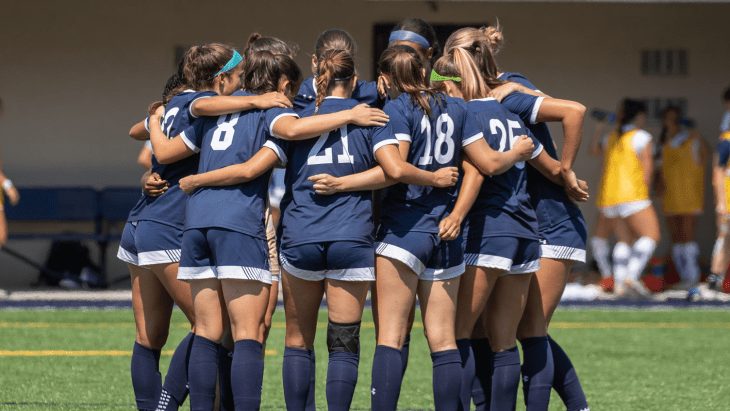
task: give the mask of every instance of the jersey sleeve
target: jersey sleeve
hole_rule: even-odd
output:
[[[650,134],[644,130],[639,130],[633,135],[632,142],[632,146],[634,150],[639,155],[650,142],[651,142],[652,138],[651,134]]]
[[[534,159],[540,155],[544,148],[542,144],[540,142],[529,129],[525,128],[526,132],[526,134],[533,142],[535,146],[535,147],[531,156],[531,159]]]
[[[528,80],[525,76],[520,73],[513,73],[511,72],[506,74],[502,79],[506,81],[514,82],[522,85],[532,90],[539,91],[535,85]]]
[[[379,95],[377,89],[377,83],[373,81],[358,81],[357,88],[353,91],[352,98],[356,100],[360,103],[365,103],[373,107],[377,107],[379,100]]]
[[[480,122],[475,114],[468,111],[464,106],[464,115],[462,129],[462,148],[484,137]]]
[[[264,143],[264,147],[272,150],[277,156],[280,160],[282,166],[286,165],[288,160],[287,151],[288,151],[290,142],[275,137],[271,137]]]
[[[526,123],[533,124],[537,123],[537,119],[540,107],[545,97],[539,97],[517,92],[515,92],[505,97],[502,103],[509,111],[517,115]]]
[[[293,109],[287,108],[272,108],[265,111],[265,123],[266,131],[269,135],[274,137],[281,138],[281,136],[277,136],[274,132],[274,127],[277,121],[284,117],[292,117],[299,118],[299,116]]]
[[[730,140],[722,140],[717,146],[716,150],[718,154],[718,165],[721,167],[727,167],[728,162],[730,159]]]
[[[216,96],[216,94],[212,92],[202,92],[200,93],[199,93],[192,99],[188,105],[188,111],[191,118],[198,118],[194,114],[192,110],[193,106],[195,102],[201,99]]]
[[[303,81],[294,99],[294,111],[299,114],[300,114],[314,102],[316,98],[316,93],[313,87],[313,78],[309,77]]]
[[[196,153],[200,152],[200,150],[205,133],[204,123],[205,125],[206,121],[199,119],[192,122],[186,129],[181,132],[180,136],[182,140],[188,148],[192,151]]]
[[[372,138],[371,137],[372,150],[373,154],[380,148],[387,145],[398,145],[399,142],[395,135],[395,134],[390,122],[384,126],[375,128],[374,128],[371,134]]]
[[[393,135],[398,141],[403,141],[412,142],[412,129],[408,117],[404,111],[402,105],[400,104],[400,100],[392,100],[387,103],[383,109],[384,112],[389,116],[389,120],[388,124]]]

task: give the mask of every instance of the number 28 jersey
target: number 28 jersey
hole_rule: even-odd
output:
[[[375,165],[374,152],[385,144],[399,144],[391,131],[374,135],[374,128],[347,125],[312,139],[293,142],[277,140],[277,144],[286,155],[287,163],[285,178],[286,192],[281,203],[281,247],[332,241],[372,241],[373,226],[372,217],[372,191],[345,192],[327,196],[316,194],[309,177],[319,174],[329,174],[335,177],[354,174],[368,170]],[[320,106],[318,114],[328,114],[350,109],[359,104],[356,100],[331,97],[326,97]],[[303,111],[304,116],[313,114],[313,108]]]
[[[266,110],[253,110],[220,116],[216,118],[210,117],[186,129],[182,135],[183,140],[192,151],[200,151],[200,161],[198,172],[202,173],[245,162],[265,146],[271,149],[284,160],[278,147],[271,142],[275,122],[284,116],[298,116],[291,109],[273,108]],[[265,238],[264,217],[270,171],[250,181],[237,185],[214,187],[201,187],[188,198],[185,229],[214,227],[227,229],[259,238]],[[238,90],[233,96],[250,96],[254,94]]]
[[[390,119],[389,124],[399,141],[408,141],[410,145],[407,161],[416,167],[432,172],[444,167],[461,167],[461,148],[483,137],[480,125],[475,116],[468,113],[467,106],[463,100],[438,93],[429,98],[430,114],[425,113],[421,106],[415,103],[409,94],[403,93],[397,98],[386,103],[384,110]],[[434,233],[438,233],[438,224],[454,207],[459,187],[440,188],[399,183],[386,189],[381,208],[381,229],[388,232],[403,233],[412,231]],[[377,132],[387,131],[383,128]]]
[[[519,162],[502,174],[485,178],[477,198],[467,218],[464,229],[465,235],[471,238],[503,236],[531,239],[537,239],[537,219],[527,191],[527,176],[525,162]],[[493,98],[474,99],[467,103],[468,109],[478,120],[487,142],[492,149],[502,152],[509,151],[519,136],[526,135],[532,139],[535,146],[532,158],[536,157],[542,152],[543,147],[522,122],[518,116],[510,112]]]

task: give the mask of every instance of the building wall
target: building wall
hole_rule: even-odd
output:
[[[425,2],[330,1],[326,0],[238,2],[216,0],[201,2],[177,0],[109,2],[83,1],[27,1],[5,0],[0,18],[0,94],[7,108],[0,122],[0,144],[5,169],[18,185],[136,185],[141,169],[133,162],[140,145],[126,137],[129,126],[143,117],[147,103],[158,98],[165,80],[174,69],[174,47],[216,40],[242,47],[252,30],[297,42],[302,48],[297,60],[306,71],[314,41],[323,28],[340,27],[352,33],[359,43],[359,65],[363,78],[372,79],[372,24],[416,16],[437,23],[493,22],[498,18],[505,30],[507,44],[498,59],[503,69],[523,72],[547,94],[580,101],[588,107],[613,108],[622,97],[687,97],[690,116],[696,119],[706,141],[713,143],[722,109],[718,95],[729,84],[730,48],[723,46],[730,32],[725,16],[730,15],[730,4],[639,4],[438,2],[435,9]],[[647,48],[686,48],[689,52],[689,76],[680,78],[645,78],[639,71],[640,50]],[[596,187],[600,167],[584,145],[575,168]],[[25,282],[27,270],[0,254],[0,273],[13,273],[17,283]],[[709,210],[699,231],[704,254],[708,256],[714,231]],[[18,244],[33,255],[43,256],[44,246]],[[583,207],[591,222],[596,215],[593,204]],[[594,124],[587,119],[584,131],[588,143]],[[113,270],[123,274],[123,268],[115,265]]]

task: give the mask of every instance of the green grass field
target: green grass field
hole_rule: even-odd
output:
[[[552,334],[570,354],[580,374],[592,410],[727,410],[730,387],[728,383],[730,356],[727,344],[730,339],[730,310],[649,311],[603,310],[560,310],[554,321]],[[102,410],[135,409],[129,373],[129,354],[135,334],[131,310],[0,310],[0,409],[37,410]],[[416,323],[413,335],[410,361],[400,399],[401,409],[420,410],[432,409],[431,366],[421,324]],[[267,348],[263,408],[284,410],[281,374],[283,343],[283,313],[278,310]],[[353,405],[353,409],[369,409],[369,389],[371,362],[374,346],[371,318],[368,310],[362,334],[363,344],[359,382]],[[317,351],[317,409],[326,409],[324,384],[327,358],[324,335],[326,315],[322,312]],[[169,351],[186,332],[184,317],[177,312],[170,338]],[[553,395],[551,410],[564,409],[558,397]],[[161,357],[164,369],[170,357],[168,352]]]

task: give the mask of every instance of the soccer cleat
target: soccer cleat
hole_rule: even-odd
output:
[[[664,291],[664,281],[662,277],[656,275],[650,274],[652,275],[646,275],[641,278],[644,286],[649,290],[655,293]]]
[[[613,292],[614,290],[614,278],[612,277],[602,277],[600,281],[600,286],[604,292],[609,293]]]
[[[687,295],[687,300],[690,302],[697,302],[701,300],[701,293],[698,287],[692,287],[688,290]]]
[[[631,291],[638,297],[646,299],[651,297],[651,291],[648,290],[641,281],[636,281],[628,279],[624,281],[624,283],[627,289]]]
[[[707,284],[709,289],[712,290],[720,290],[722,287],[722,279],[716,274],[710,274],[707,278]]]

